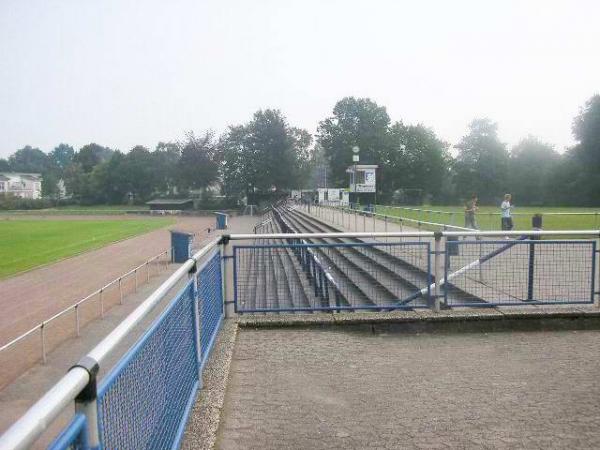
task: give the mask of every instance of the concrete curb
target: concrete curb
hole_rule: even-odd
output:
[[[507,309],[493,309],[489,308],[462,310],[452,310],[437,312],[426,310],[402,311],[370,313],[336,313],[296,314],[272,316],[242,316],[238,318],[238,324],[240,328],[280,328],[291,327],[300,328],[351,325],[418,324],[460,324],[482,322],[490,326],[490,322],[509,328],[513,327],[520,328],[528,323],[534,328],[541,326],[553,328],[553,325],[561,329],[570,321],[574,327],[582,326],[600,328],[600,310],[593,308],[584,308],[571,307],[567,308]]]
[[[215,447],[222,409],[224,404],[226,389],[228,383],[230,368],[237,336],[238,326],[234,320],[225,320],[203,374],[203,385],[199,392],[188,421],[182,444],[180,449],[195,449],[208,450]]]

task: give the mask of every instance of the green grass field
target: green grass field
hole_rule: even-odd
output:
[[[591,230],[600,228],[600,208],[530,207],[516,208],[513,211],[514,230],[531,230],[531,219],[534,214],[539,213],[543,215],[543,230]],[[421,211],[414,211],[387,206],[377,205],[377,213],[393,216],[404,217],[417,220],[460,226],[464,226],[464,208],[460,206],[429,206],[405,207],[418,209]],[[500,207],[481,206],[478,212],[477,220],[481,230],[501,230]],[[595,213],[591,215],[553,215],[544,213]]]
[[[163,218],[156,218],[149,220],[54,220],[0,219],[0,279],[4,277],[84,252],[101,247],[113,242],[141,234],[173,224],[173,219]]]

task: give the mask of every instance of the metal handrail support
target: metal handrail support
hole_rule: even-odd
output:
[[[440,310],[441,282],[440,284],[441,277],[441,242],[442,236],[441,232],[437,232],[435,236],[434,247],[434,277],[435,281],[434,288],[434,310],[439,313]]]

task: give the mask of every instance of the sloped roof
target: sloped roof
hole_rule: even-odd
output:
[[[154,199],[147,202],[145,203],[148,205],[161,205],[165,204],[174,205],[181,205],[186,204],[194,201],[191,199]]]

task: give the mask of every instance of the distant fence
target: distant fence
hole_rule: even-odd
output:
[[[99,317],[103,318],[107,309],[117,304],[123,304],[124,296],[137,291],[140,285],[149,282],[151,277],[156,275],[169,266],[169,249],[156,255],[83,298],[0,347],[0,387],[5,384],[40,359],[46,364],[48,353],[69,337],[80,337],[82,326]]]
[[[357,232],[385,232],[392,231],[389,227],[394,224],[398,225],[402,233],[404,226],[419,231],[438,230],[469,231],[473,231],[473,229],[439,222],[434,222],[421,220],[400,216],[388,215],[376,212],[371,208],[367,206],[361,209],[358,205],[350,205],[344,206],[337,203],[325,203],[317,205],[301,205],[302,209],[307,212],[311,213],[320,218],[342,226],[349,230]]]
[[[422,222],[431,222],[454,226],[459,226],[464,224],[464,211],[447,211],[431,209],[381,205],[376,205],[376,210],[382,214],[387,210],[396,210],[401,213],[397,216]],[[575,229],[575,227],[565,226],[564,221],[573,218],[577,218],[579,223],[577,228],[586,229],[596,229],[600,228],[600,211],[588,212],[542,212],[544,208],[540,208],[540,214],[544,220],[546,229]],[[486,230],[493,230],[500,229],[500,224],[501,212],[480,211],[476,215],[476,219],[481,229]],[[531,224],[531,219],[536,213],[528,212],[530,213],[520,212],[518,210],[511,213],[515,223],[515,228],[520,229],[528,229]]]

